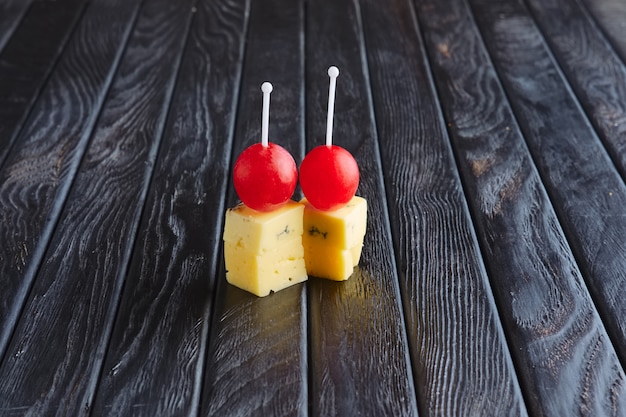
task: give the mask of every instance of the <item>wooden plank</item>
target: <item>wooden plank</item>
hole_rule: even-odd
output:
[[[222,259],[220,259],[215,292],[215,303],[210,334],[201,411],[201,415],[218,416],[279,416],[306,415],[308,406],[307,369],[306,284],[299,284],[261,299],[226,283]],[[263,81],[271,81],[274,87],[271,99],[269,138],[287,149],[299,162],[304,148],[304,70],[303,27],[304,5],[303,1],[255,0],[251,2],[249,27],[246,40],[246,50],[235,134],[231,156],[233,162],[245,148],[260,141],[262,98],[260,87]],[[233,206],[236,202],[231,177],[219,177],[228,183],[227,206]],[[218,236],[218,248],[222,248],[221,237],[223,212],[216,213]]]
[[[543,1],[527,0],[528,6],[581,104],[605,145],[622,176],[626,179],[626,67],[589,15],[577,0],[553,0]],[[621,329],[626,333],[626,326]]]
[[[537,415],[571,415],[585,408],[607,412],[613,408],[611,385],[623,375],[615,354],[583,283],[577,266],[517,124],[468,7],[463,2],[443,1],[436,4],[423,2],[418,8],[434,73],[467,194],[488,269],[529,411]],[[517,29],[516,35],[524,42],[529,40],[524,29],[503,18],[504,10],[490,4],[503,13],[495,15],[499,22]],[[528,46],[526,52],[533,53]]]
[[[32,2],[32,0],[4,0],[0,5],[0,51],[2,51],[8,41],[20,23],[24,15]]]
[[[388,192],[392,227],[397,255],[405,313],[421,414],[456,415],[526,415],[526,409],[471,222],[462,187],[428,68],[420,32],[416,24],[414,10],[409,1],[395,0],[382,10],[375,0],[362,1],[364,26],[377,122]]]
[[[174,4],[166,0],[148,1],[142,10],[101,113],[92,139],[75,179],[40,269],[0,369],[0,408],[5,410],[18,409],[37,415],[88,415],[95,391],[106,345],[109,338],[146,191],[166,116],[191,12],[191,0],[186,4]],[[133,22],[105,15],[95,8],[109,26]],[[123,5],[115,10],[117,17]],[[164,61],[171,65],[157,65]]]
[[[21,24],[0,55],[0,165],[1,167],[30,110],[58,58],[84,7],[84,0],[67,0],[62,2],[37,1],[29,9]]]
[[[373,415],[405,416],[417,414],[417,404],[401,302],[383,181],[378,141],[371,100],[358,3],[350,0],[309,2],[307,9],[307,150],[324,143],[328,89],[327,67],[337,65],[340,71],[337,87],[333,142],[352,153],[359,165],[361,177],[358,193],[368,200],[368,224],[361,261],[350,279],[344,282],[335,282],[313,278],[309,281],[310,335],[310,398],[312,415],[336,416]]]
[[[613,47],[621,58],[623,62],[626,62],[626,3],[621,0],[582,0],[582,2],[593,17],[611,43]]]
[[[200,1],[197,7],[185,52],[165,132],[124,289],[123,295],[99,384],[92,415],[122,415],[145,416],[170,415],[197,415],[210,317],[212,309],[217,266],[220,262],[221,232],[231,148],[243,55],[243,49],[248,12],[248,2]]]
[[[622,178],[626,178],[626,68],[591,21],[589,16],[576,1],[564,2],[557,0],[539,2],[529,1],[530,9],[577,97],[607,149]],[[623,185],[606,182],[600,190],[599,201],[588,202],[596,207],[596,214],[600,214],[599,219],[577,207],[569,207],[569,202],[562,201],[563,207],[578,211],[578,217],[569,221],[577,238],[572,244],[591,292],[609,332],[616,342],[616,348],[622,364],[626,364],[626,322],[621,318],[626,316],[626,299],[621,295],[626,284],[626,268],[624,222],[623,210],[624,204]],[[591,155],[582,155],[585,159]]]
[[[91,2],[40,97],[33,109],[18,139],[18,145],[13,148],[0,172],[0,235],[3,243],[0,249],[0,274],[3,278],[3,296],[0,301],[0,358],[3,354],[37,270],[88,142],[139,7],[138,1],[113,3],[104,0]]]

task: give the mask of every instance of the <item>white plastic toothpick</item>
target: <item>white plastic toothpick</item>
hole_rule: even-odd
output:
[[[262,147],[268,147],[269,116],[270,94],[272,92],[273,88],[272,84],[268,82],[264,82],[261,87],[263,94],[262,124]]]
[[[331,66],[328,70],[328,74],[330,78],[329,92],[328,103],[327,124],[326,141],[326,146],[332,146],[333,122],[334,114],[335,94],[336,88],[336,80],[339,74],[339,69],[335,66]]]

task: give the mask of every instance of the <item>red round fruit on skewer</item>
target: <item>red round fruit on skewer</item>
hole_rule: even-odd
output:
[[[298,178],[297,168],[294,159],[288,151],[279,145],[268,142],[269,106],[269,96],[273,88],[271,84],[267,82],[262,84],[263,97],[262,142],[254,144],[244,150],[236,160],[233,173],[234,187],[241,201],[247,206],[255,210],[265,212],[275,210],[287,202],[292,196],[296,186]]]
[[[357,191],[360,176],[358,166],[352,155],[342,147],[334,145],[328,146],[322,145],[315,148],[305,156],[300,168],[300,183],[302,191],[311,205],[320,210],[331,211],[342,207],[350,201]]]
[[[327,121],[326,145],[318,146],[306,155],[300,167],[300,183],[303,193],[311,205],[320,210],[329,211],[339,209],[348,203],[354,196],[357,190],[360,178],[358,166],[353,156],[343,148],[332,144],[332,137],[336,80],[339,74],[337,67],[332,66],[327,70],[330,79]]]
[[[288,201],[293,194],[297,183],[298,175],[295,161],[289,152],[279,145],[271,143],[264,147],[261,143],[256,143],[243,151],[236,161],[234,169],[234,187],[239,197],[245,205],[255,210],[265,212],[274,210]]]

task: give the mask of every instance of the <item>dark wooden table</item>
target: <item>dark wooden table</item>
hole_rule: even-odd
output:
[[[620,0],[312,0],[0,0],[0,416],[494,416],[626,416],[626,1]],[[368,228],[361,263],[350,280],[340,283],[315,279],[260,299],[226,283],[221,240],[225,209],[237,202],[231,179],[232,162],[245,147],[260,140],[262,81],[274,83],[269,138],[287,148],[299,163],[307,150],[324,142],[329,65],[339,66],[334,140],[354,154],[363,173],[358,193],[369,202]]]

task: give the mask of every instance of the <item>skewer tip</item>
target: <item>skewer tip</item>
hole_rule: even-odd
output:
[[[273,91],[273,87],[271,83],[269,82],[264,82],[261,87],[262,92],[265,93],[270,93]]]
[[[263,147],[267,148],[269,143],[268,141],[269,119],[270,92],[272,92],[273,88],[272,84],[268,82],[264,82],[261,87],[263,94],[262,124],[262,129],[261,142]]]

